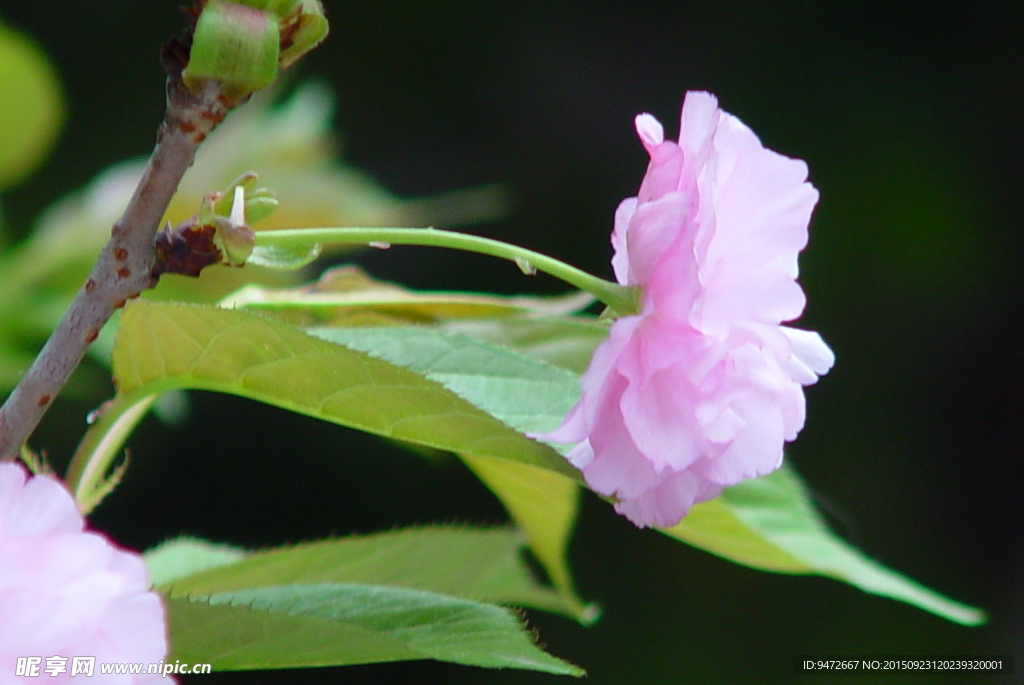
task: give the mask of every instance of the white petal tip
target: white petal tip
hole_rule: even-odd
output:
[[[792,353],[794,358],[819,376],[823,375],[831,369],[835,362],[835,354],[823,340],[819,334],[815,332],[783,326],[781,330],[789,337],[792,345]]]
[[[658,120],[652,115],[648,113],[642,113],[636,117],[635,124],[637,132],[645,146],[653,146],[660,145],[664,140],[664,131],[662,126]]]

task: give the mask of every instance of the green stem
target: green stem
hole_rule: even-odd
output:
[[[488,238],[430,228],[359,228],[343,227],[256,231],[256,246],[290,249],[307,249],[318,243],[359,244],[415,245],[451,248],[488,255],[513,261],[525,272],[535,270],[544,272],[593,295],[619,315],[637,314],[638,306],[635,289],[604,280],[549,256],[520,247]]]

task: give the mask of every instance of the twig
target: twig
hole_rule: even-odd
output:
[[[103,327],[115,311],[144,290],[154,286],[158,277],[154,272],[154,240],[159,224],[184,173],[193,162],[196,151],[203,140],[229,111],[245,99],[226,98],[217,81],[208,81],[196,92],[191,91],[181,82],[181,71],[188,58],[181,45],[173,43],[164,52],[164,66],[168,73],[166,114],[157,136],[157,143],[141,179],[121,218],[113,226],[110,239],[101,253],[91,273],[44,347],[0,410],[0,462],[14,459]]]

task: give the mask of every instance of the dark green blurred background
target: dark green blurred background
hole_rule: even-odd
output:
[[[298,70],[327,79],[336,89],[345,156],[398,194],[415,195],[498,181],[508,186],[516,201],[508,220],[469,229],[550,252],[602,275],[610,275],[608,237],[616,204],[636,191],[647,161],[631,126],[636,112],[652,111],[675,137],[684,90],[710,89],[772,148],[807,161],[821,196],[801,270],[810,305],[801,325],[819,330],[837,353],[837,366],[809,395],[809,423],[789,454],[845,536],[872,556],[942,592],[991,611],[989,626],[967,629],[829,580],[770,575],[735,566],[649,531],[638,532],[591,496],[586,499],[572,555],[582,595],[604,603],[604,618],[590,630],[539,612],[528,617],[553,652],[587,667],[590,683],[1024,682],[1024,678],[958,675],[830,676],[792,674],[792,655],[802,653],[1015,654],[1024,673],[1024,539],[1024,450],[1021,275],[1024,172],[1024,3],[717,2],[349,2],[325,0],[333,35]],[[266,545],[420,522],[504,520],[500,507],[461,466],[433,464],[362,435],[246,402],[196,394],[190,420],[173,430],[150,418],[131,443],[133,464],[125,484],[91,519],[125,545],[141,549],[181,532],[249,545]],[[182,26],[173,0],[3,0],[2,18],[35,36],[55,59],[67,90],[71,118],[47,167],[5,196],[6,221],[24,231],[38,211],[115,161],[148,152],[163,109],[158,47]],[[482,257],[397,249],[359,259],[373,274],[418,287],[557,292],[557,284]],[[185,678],[188,683],[548,683],[555,677],[426,663]],[[64,400],[33,441],[59,462],[68,457],[92,403]]]

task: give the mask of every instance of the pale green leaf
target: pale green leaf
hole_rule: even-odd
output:
[[[740,564],[767,571],[799,574],[813,572],[807,565],[764,538],[761,534],[747,526],[726,503],[723,496],[710,501],[693,506],[684,519],[673,528],[662,530],[667,534],[694,546]]]
[[[823,575],[846,582],[867,592],[903,601],[955,622],[967,625],[979,625],[985,621],[985,614],[980,610],[949,599],[875,562],[834,535],[814,508],[803,484],[790,468],[784,466],[771,474],[726,489],[718,499],[695,507],[679,525],[663,532],[738,563],[765,570],[789,573]]]
[[[217,670],[256,669],[354,664],[419,659],[433,659],[489,668],[513,668],[580,676],[583,671],[540,650],[513,613],[504,608],[440,594],[402,588],[336,583],[317,583],[258,588],[216,594],[208,597],[172,598],[168,602],[172,648],[168,659],[209,663]]]
[[[163,542],[143,555],[151,582],[157,588],[180,578],[193,575],[220,566],[233,564],[246,556],[246,551],[228,545],[218,544],[186,536]]]
[[[398,320],[419,322],[471,317],[502,317],[525,313],[553,315],[578,311],[594,301],[591,295],[580,292],[554,297],[503,296],[455,292],[424,292],[412,291],[391,283],[373,279],[358,267],[344,266],[327,270],[316,283],[297,288],[273,288],[257,286],[247,286],[225,298],[221,305],[226,307],[288,312],[303,311],[320,320],[350,317],[361,312],[383,314]]]

